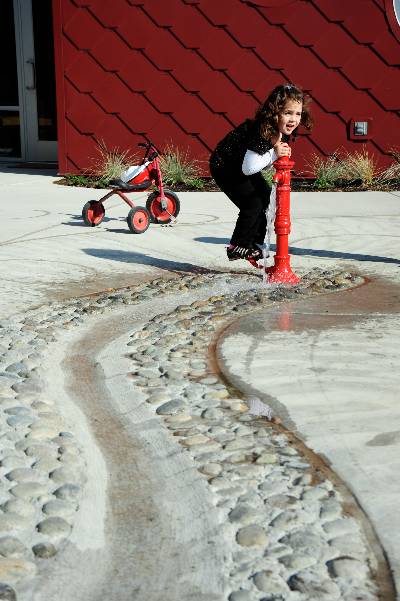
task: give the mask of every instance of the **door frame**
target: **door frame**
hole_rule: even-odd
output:
[[[39,141],[38,130],[37,97],[34,86],[35,82],[34,63],[35,59],[32,9],[31,0],[13,0],[15,37],[19,103],[15,110],[19,110],[21,150],[21,157],[1,157],[0,162],[57,162],[57,141]]]

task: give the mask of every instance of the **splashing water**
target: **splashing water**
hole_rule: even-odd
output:
[[[266,237],[262,249],[263,258],[263,262],[262,277],[264,285],[268,284],[267,271],[267,259],[270,255],[270,244],[273,227],[275,219],[276,209],[276,185],[277,184],[273,183],[270,195],[270,201],[266,213],[267,224],[266,231]]]
[[[276,185],[277,184],[273,183],[270,195],[270,200],[266,214],[267,220],[266,237],[264,247],[265,245],[266,254],[269,258],[270,250],[270,245],[271,237],[275,219],[276,209]]]

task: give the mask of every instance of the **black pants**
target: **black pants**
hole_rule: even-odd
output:
[[[231,177],[227,177],[223,172],[211,169],[211,173],[218,186],[239,209],[239,213],[234,231],[231,240],[231,244],[239,246],[249,247],[255,244],[263,244],[265,239],[267,222],[266,213],[269,204],[271,189],[260,173],[248,176],[244,176],[240,180],[234,181]]]

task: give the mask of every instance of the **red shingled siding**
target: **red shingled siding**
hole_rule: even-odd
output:
[[[390,3],[377,0],[209,0],[54,0],[59,128],[60,173],[77,172],[88,168],[96,155],[96,139],[103,139],[108,146],[134,150],[145,135],[161,148],[169,143],[188,149],[193,157],[206,161],[216,142],[235,125],[253,114],[258,105],[275,85],[287,81],[294,82],[308,91],[312,98],[316,123],[313,133],[301,135],[295,145],[294,154],[297,170],[304,169],[312,152],[327,156],[342,146],[348,150],[360,149],[360,141],[349,141],[348,131],[350,118],[373,119],[373,139],[363,142],[383,166],[388,162],[391,147],[400,145],[400,37],[394,15],[390,13]]]

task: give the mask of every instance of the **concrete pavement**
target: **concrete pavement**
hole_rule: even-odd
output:
[[[227,376],[243,390],[250,390],[267,399],[283,417],[286,426],[302,438],[311,449],[324,456],[355,494],[377,532],[399,585],[400,529],[394,528],[396,500],[400,489],[398,458],[400,419],[398,407],[398,349],[400,272],[399,226],[400,222],[400,193],[344,193],[292,194],[292,267],[300,272],[316,266],[357,270],[372,281],[360,289],[300,303],[287,303],[278,310],[269,309],[235,323],[220,344],[220,366]],[[128,210],[119,200],[111,201],[105,221],[97,228],[85,228],[80,219],[81,208],[87,200],[101,197],[101,191],[57,186],[51,174],[11,173],[6,170],[0,176],[1,239],[0,244],[0,297],[1,319],[41,304],[150,280],[164,273],[188,273],[202,267],[225,271],[246,271],[247,267],[226,263],[224,248],[233,227],[235,213],[230,203],[219,193],[180,193],[182,208],[178,223],[172,227],[153,226],[143,235],[130,235],[125,219]]]

